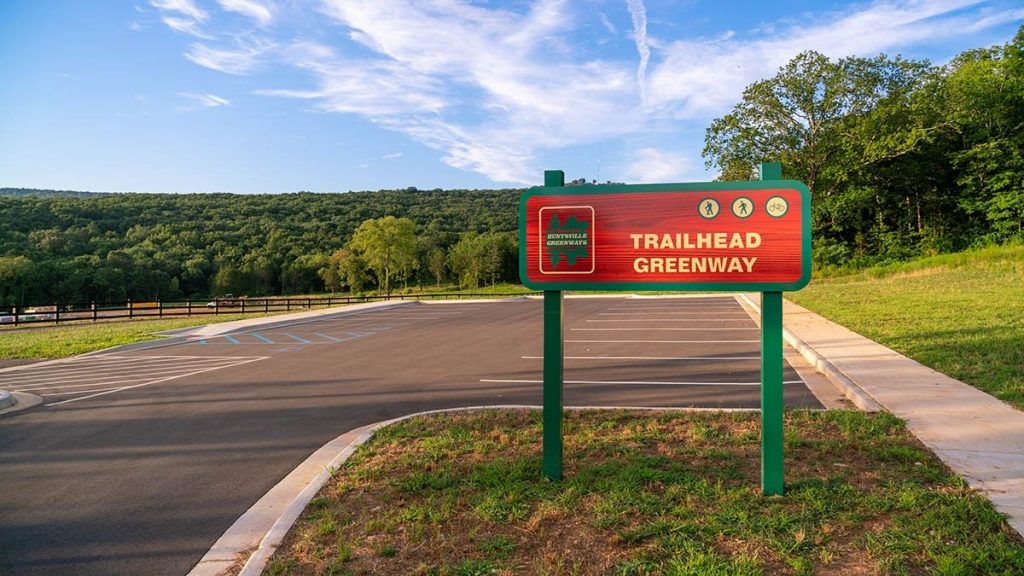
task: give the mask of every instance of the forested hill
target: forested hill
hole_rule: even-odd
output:
[[[19,188],[0,188],[0,197],[9,196],[23,196],[46,197],[93,197],[107,195],[107,193],[64,190],[34,189]]]
[[[322,291],[325,285],[320,275],[329,255],[343,247],[363,221],[388,215],[412,219],[423,250],[451,248],[466,232],[488,233],[516,231],[519,190],[406,190],[329,194],[302,193],[269,195],[201,194],[110,194],[82,197],[19,194],[0,197],[0,306],[75,301],[176,298],[234,289],[252,294]],[[233,279],[234,285],[217,286],[217,276]],[[239,286],[238,277],[249,279]]]

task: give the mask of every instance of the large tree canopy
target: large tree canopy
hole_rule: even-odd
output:
[[[814,51],[799,54],[768,79],[751,84],[731,112],[713,121],[706,131],[704,154],[707,167],[719,169],[722,179],[747,179],[761,160],[782,161],[786,177],[804,181],[812,191],[816,259],[819,264],[839,264],[856,257],[864,261],[901,258],[920,253],[960,249],[975,242],[1005,241],[1021,235],[1024,203],[1024,27],[1009,45],[965,52],[944,67],[888,56],[832,60]]]

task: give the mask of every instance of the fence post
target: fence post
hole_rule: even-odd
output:
[[[219,297],[216,297],[214,303],[215,301],[215,316],[219,315],[219,311],[220,303]]]
[[[286,298],[286,310],[290,312],[291,306],[290,307],[291,302],[291,298]]]
[[[241,312],[244,316],[245,313],[246,307],[246,299],[241,299]]]
[[[18,306],[12,306],[12,313],[14,317],[14,324],[16,328],[19,324],[19,313]]]
[[[54,319],[55,321],[55,325],[59,325],[60,321],[60,306],[58,302],[54,307],[55,311],[55,315]]]
[[[132,302],[130,298],[127,302],[127,305],[129,313],[129,319],[133,319],[133,311]]]
[[[190,299],[186,301],[187,312],[187,316],[190,317],[191,316],[192,308],[192,303],[191,299]]]
[[[269,297],[264,299],[264,313],[267,314],[269,313]]]
[[[158,317],[161,318],[163,317],[163,301],[158,299]]]
[[[92,318],[93,322],[97,322],[98,321],[98,317],[97,308],[95,301],[91,302]]]
[[[307,298],[307,302],[306,307],[307,309],[311,309],[311,299],[309,298]]]

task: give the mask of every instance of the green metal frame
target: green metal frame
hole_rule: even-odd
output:
[[[615,291],[794,291],[803,288],[811,279],[811,193],[803,183],[790,180],[763,180],[759,181],[628,185],[606,185],[571,187],[554,186],[545,181],[546,186],[530,188],[521,196],[519,208],[519,252],[520,278],[524,285],[535,290],[592,290]],[[526,248],[526,203],[531,197],[553,195],[562,196],[665,192],[701,192],[780,189],[791,188],[800,191],[802,208],[801,223],[802,256],[800,278],[794,282],[782,283],[706,282],[621,282],[563,281],[541,282],[531,281],[527,275]],[[720,205],[720,210],[727,210],[731,207]],[[767,174],[773,173],[768,169]]]

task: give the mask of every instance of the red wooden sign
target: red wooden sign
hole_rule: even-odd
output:
[[[520,271],[523,284],[537,290],[738,290],[767,291],[798,290],[810,280],[810,197],[806,186],[794,181],[762,181],[756,182],[641,185],[637,186],[539,187],[525,192],[520,203]]]

